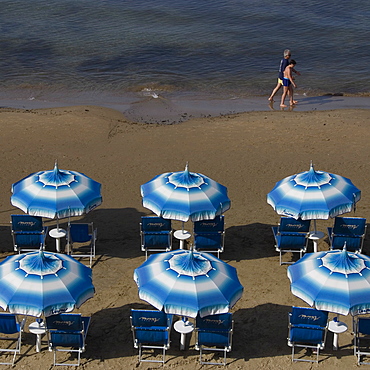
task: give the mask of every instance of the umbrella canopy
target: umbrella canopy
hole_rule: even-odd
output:
[[[75,171],[60,170],[56,163],[53,170],[36,172],[13,184],[11,200],[12,205],[31,215],[52,218],[62,218],[72,216],[79,216],[90,211],[102,203],[101,188],[101,184],[95,181],[83,174]]]
[[[48,316],[62,312],[69,312],[83,303],[94,295],[94,287],[92,283],[92,270],[68,255],[40,251],[29,253],[10,256],[0,263],[0,307],[12,313],[40,317],[41,315]]]
[[[242,294],[243,288],[238,279],[236,269],[210,254],[204,253],[198,253],[191,250],[175,250],[175,251],[151,255],[148,260],[134,271],[134,279],[138,285],[140,298],[146,301],[158,309],[163,310],[167,313],[180,315],[195,318],[199,313],[200,317],[214,314],[225,313],[238,301]]]
[[[333,218],[338,215],[352,211],[355,207],[355,203],[361,199],[361,191],[347,178],[337,175],[321,171],[315,171],[313,165],[311,164],[310,170],[287,177],[277,183],[273,189],[267,196],[267,201],[279,215],[283,215],[296,218],[307,219],[324,219]]]
[[[349,313],[353,315],[363,313],[370,309],[370,256],[348,252],[345,247],[343,250],[334,250],[307,254],[294,264],[289,266],[287,273],[291,283],[291,290],[293,294],[318,309],[345,315]]]
[[[159,175],[141,186],[141,194],[143,198],[143,206],[149,209],[159,216],[167,219],[178,220],[185,222],[189,220],[195,221],[212,219],[226,211],[230,208],[230,200],[227,195],[227,188],[213,180],[201,174],[189,172],[187,165],[184,171],[176,172],[170,172]]]

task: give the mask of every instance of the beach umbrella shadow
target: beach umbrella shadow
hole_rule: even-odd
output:
[[[233,318],[235,322],[235,329],[233,335],[233,348],[230,354],[230,358],[241,358],[247,361],[253,358],[269,358],[277,356],[290,356],[291,350],[287,344],[288,322],[288,314],[291,310],[291,306],[282,305],[270,303],[266,303],[250,308],[240,309],[233,314]]]
[[[92,222],[97,229],[96,254],[105,258],[110,258],[114,257],[123,258],[132,258],[139,257],[144,255],[140,248],[140,225],[141,217],[145,214],[134,208],[124,208],[110,209],[99,208],[88,214],[84,215],[75,222],[87,223]],[[93,264],[98,263],[100,257],[98,257]]]
[[[130,317],[131,309],[153,309],[153,307],[143,303],[132,303],[119,307],[112,307],[106,308],[94,313],[91,317],[91,322],[89,331],[88,344],[86,348],[85,356],[91,361],[96,360],[104,361],[110,359],[125,357],[137,356],[137,349],[134,348],[130,322]]]
[[[222,257],[224,259],[236,260],[237,261],[255,259],[278,256],[278,253],[275,251],[273,234],[271,229],[272,225],[260,223],[252,223],[252,224],[237,226],[232,226],[226,229],[225,234],[225,248]]]
[[[1,242],[0,249],[0,253],[9,253],[14,254],[13,242],[12,240],[10,223],[9,226],[0,226],[0,238]]]

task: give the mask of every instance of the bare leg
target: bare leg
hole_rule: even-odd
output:
[[[291,84],[289,87],[290,103],[291,106],[294,105],[293,94],[293,87]]]
[[[285,86],[284,87],[284,91],[282,95],[280,107],[288,107],[285,104],[285,100],[286,96],[288,93],[289,87]]]
[[[269,98],[268,99],[269,101],[273,101],[273,99],[276,93],[278,92],[282,85],[280,85],[282,84],[278,82],[276,86],[272,92]]]

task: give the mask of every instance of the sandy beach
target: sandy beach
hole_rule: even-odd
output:
[[[231,209],[225,213],[226,231],[225,250],[221,258],[237,268],[239,278],[244,287],[244,295],[232,309],[235,323],[232,352],[228,354],[228,369],[352,369],[357,368],[353,350],[351,329],[339,336],[339,351],[332,351],[333,334],[328,333],[326,346],[318,366],[307,363],[292,364],[287,340],[288,314],[292,305],[308,306],[291,294],[285,266],[280,266],[271,230],[280,218],[266,202],[266,195],[280,179],[292,174],[308,170],[311,160],[317,169],[348,177],[363,192],[354,215],[370,219],[370,189],[368,181],[370,170],[369,128],[370,109],[358,109],[295,111],[265,111],[231,114],[215,117],[193,118],[179,124],[169,125],[146,124],[131,121],[118,110],[94,106],[78,106],[36,109],[1,108],[0,113],[1,142],[0,245],[1,259],[13,253],[9,223],[11,213],[23,213],[10,204],[11,184],[35,171],[52,169],[57,159],[60,168],[82,172],[102,184],[103,204],[80,220],[93,221],[98,230],[97,256],[93,266],[93,280],[97,294],[75,311],[93,317],[80,367],[84,369],[150,369],[163,367],[155,364],[138,364],[137,351],[133,346],[129,317],[131,308],[152,308],[139,299],[137,287],[133,279],[133,270],[145,261],[145,256],[140,250],[139,224],[141,216],[152,214],[141,205],[140,186],[158,174],[169,171],[182,171],[188,161],[190,171],[202,173],[228,187]],[[17,359],[15,369],[51,369],[52,355],[43,341],[41,353],[35,353],[35,337],[26,328],[21,354]],[[201,368],[198,361],[198,353],[194,348],[194,336],[188,336],[187,350],[179,351],[179,334],[173,330],[171,347],[167,352],[166,368],[191,370]],[[327,227],[333,225],[333,220],[317,221],[318,229],[325,232]],[[326,237],[319,242],[319,250],[328,250],[328,241]],[[47,239],[47,250],[55,251],[55,240]],[[370,252],[370,239],[366,238],[363,251],[366,255]],[[351,328],[351,317],[340,317]],[[55,221],[44,219],[47,226],[55,225]],[[189,230],[193,229],[190,222],[184,226]],[[180,228],[182,224],[174,222],[174,228]]]

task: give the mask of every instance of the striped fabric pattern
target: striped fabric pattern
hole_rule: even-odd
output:
[[[291,292],[298,297],[317,309],[345,315],[349,313],[353,315],[364,313],[370,309],[370,256],[348,252],[345,247],[343,250],[334,250],[307,254],[294,264],[289,266],[287,273],[291,283]]]
[[[67,255],[40,251],[23,254],[19,254],[10,256],[0,263],[0,307],[12,313],[40,317],[41,315],[48,316],[59,313],[65,312],[69,312],[76,308],[80,307],[84,302],[93,296],[95,291],[92,282],[92,270],[73,258]]]
[[[178,220],[185,222],[189,220],[194,221],[213,219],[229,209],[231,204],[227,194],[227,188],[213,180],[202,174],[190,172],[186,166],[185,171],[164,173],[155,177],[151,180],[141,186],[141,191],[143,206],[149,209],[157,215],[167,219]]]
[[[176,250],[171,252],[152,254],[145,263],[134,270],[134,277],[139,289],[139,297],[158,309],[170,314],[175,314],[195,318],[198,314],[202,317],[213,314],[228,312],[242,295],[243,288],[238,278],[236,269],[210,254],[195,252],[191,250]]]
[[[347,178],[337,175],[321,171],[315,171],[312,164],[310,170],[295,175],[289,176],[278,182],[272,190],[267,196],[267,203],[271,205],[278,214],[305,220],[311,219],[328,219],[344,213],[351,212],[361,197],[361,191]]]
[[[73,171],[60,170],[56,163],[53,170],[36,172],[13,184],[11,200],[12,205],[31,215],[52,218],[63,218],[71,216],[79,216],[90,211],[102,203],[101,188],[101,184],[81,173]]]

